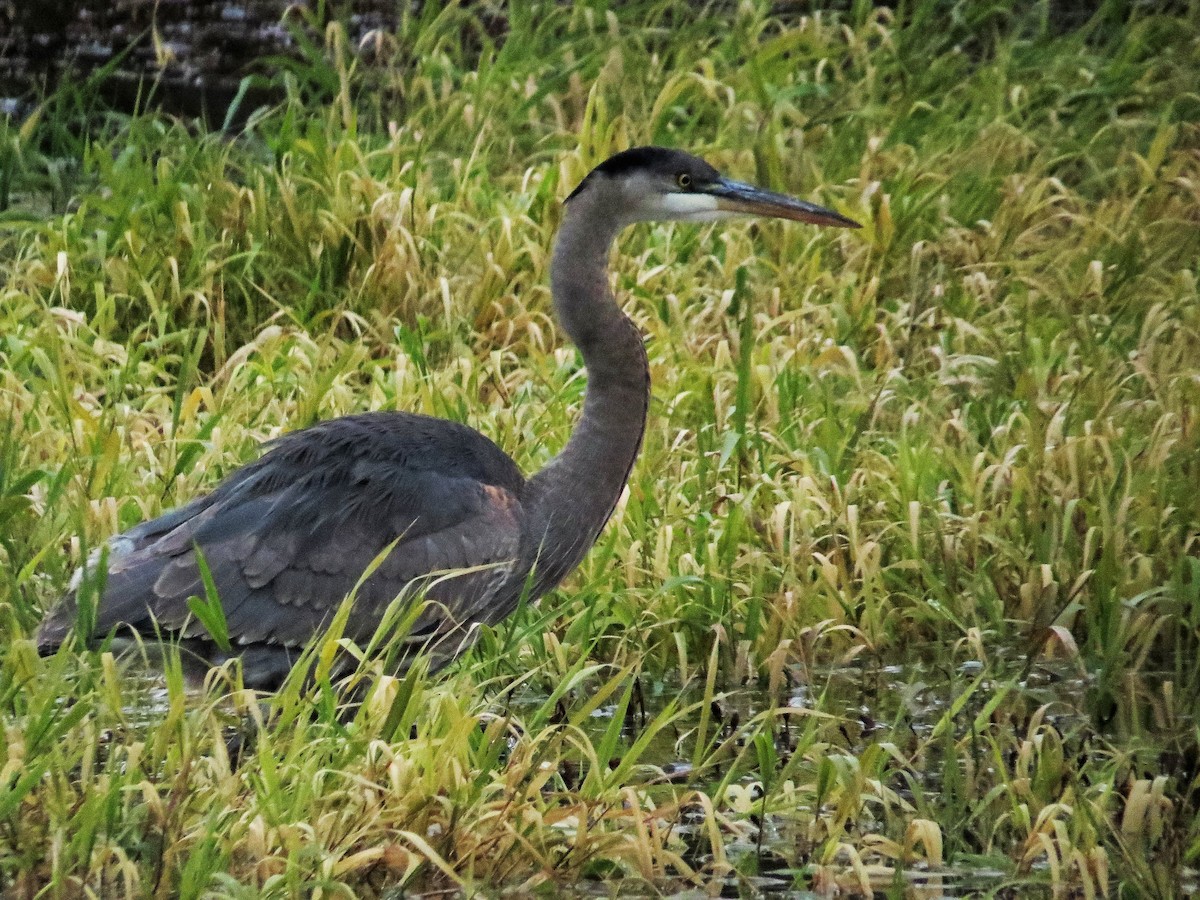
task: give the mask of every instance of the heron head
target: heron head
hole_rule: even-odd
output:
[[[705,222],[740,216],[774,217],[828,226],[858,228],[860,224],[825,207],[726,178],[703,159],[678,150],[656,147],[637,147],[617,153],[591,171],[567,199],[568,204],[584,196],[610,209],[615,216],[628,223],[643,221],[674,221]]]

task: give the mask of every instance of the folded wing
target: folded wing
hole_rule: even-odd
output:
[[[420,590],[434,603],[416,624],[416,635],[425,638],[479,621],[495,621],[512,609],[507,594],[499,611],[489,607],[504,586],[516,578],[524,511],[520,501],[524,480],[513,462],[490,440],[461,424],[407,413],[374,413],[333,420],[283,437],[259,460],[235,472],[209,495],[113,538],[95,629],[97,637],[121,625],[150,634],[157,628],[191,639],[206,636],[188,607],[188,598],[205,594],[196,552],[198,547],[215,581],[233,643],[299,648],[329,621],[347,594],[359,585],[347,632],[358,641],[369,638],[393,598]],[[45,617],[37,636],[44,651],[58,645],[76,621],[74,590]],[[364,570],[391,544],[391,549],[373,574],[363,581]]]

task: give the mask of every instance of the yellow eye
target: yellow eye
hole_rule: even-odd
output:
[[[677,175],[677,185],[682,189],[687,190],[691,188],[693,183],[692,176],[685,172]]]

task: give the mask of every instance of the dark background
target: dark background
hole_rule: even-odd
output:
[[[20,116],[64,81],[93,79],[99,95],[115,109],[126,113],[151,105],[179,115],[203,117],[218,126],[240,90],[243,112],[285,96],[279,74],[308,53],[321,51],[325,24],[334,19],[344,24],[350,49],[370,59],[374,33],[394,32],[402,15],[419,16],[430,11],[422,0],[31,0],[0,0],[0,115]],[[890,6],[899,19],[912,14],[927,18],[931,5],[959,45],[971,53],[973,41],[1005,27],[1011,12],[1007,2],[971,4],[969,12],[958,0],[899,0],[884,4],[847,0],[780,0],[773,5],[781,17],[808,15],[818,10],[839,10],[849,13],[876,5]],[[1145,13],[1183,4],[1163,0],[1041,0],[1043,29],[1058,34],[1092,22],[1094,32],[1103,32],[1103,20],[1123,21],[1134,7]],[[497,0],[463,0],[494,39],[504,39],[508,4]],[[702,4],[697,0],[694,8],[720,16],[724,0]],[[637,6],[637,0],[613,0],[604,7]]]

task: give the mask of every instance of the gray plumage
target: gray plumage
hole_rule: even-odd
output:
[[[701,221],[741,214],[760,214],[846,227],[857,224],[829,210],[724,179],[702,159],[663,148],[633,148],[597,166],[569,198],[553,256],[551,276],[555,310],[564,330],[580,349],[589,376],[583,413],[567,445],[545,469],[526,480],[512,460],[489,439],[462,424],[409,413],[381,412],[343,417],[285,435],[258,460],[234,472],[209,494],[110,540],[108,568],[92,638],[123,627],[149,635],[157,629],[200,644],[211,661],[220,659],[187,605],[190,597],[205,595],[194,548],[200,547],[216,584],[235,650],[243,655],[247,685],[272,688],[282,677],[299,649],[324,626],[374,558],[394,541],[394,546],[375,572],[361,583],[346,634],[362,644],[372,636],[385,609],[398,596],[420,593],[430,601],[415,624],[404,659],[421,647],[431,648],[437,666],[461,651],[474,623],[495,624],[513,611],[524,591],[533,600],[555,586],[580,563],[613,511],[640,448],[649,400],[649,373],[641,336],[618,306],[608,287],[607,258],[618,232],[632,222],[659,219]],[[77,623],[74,586],[47,614],[37,632],[39,649],[51,653]]]

